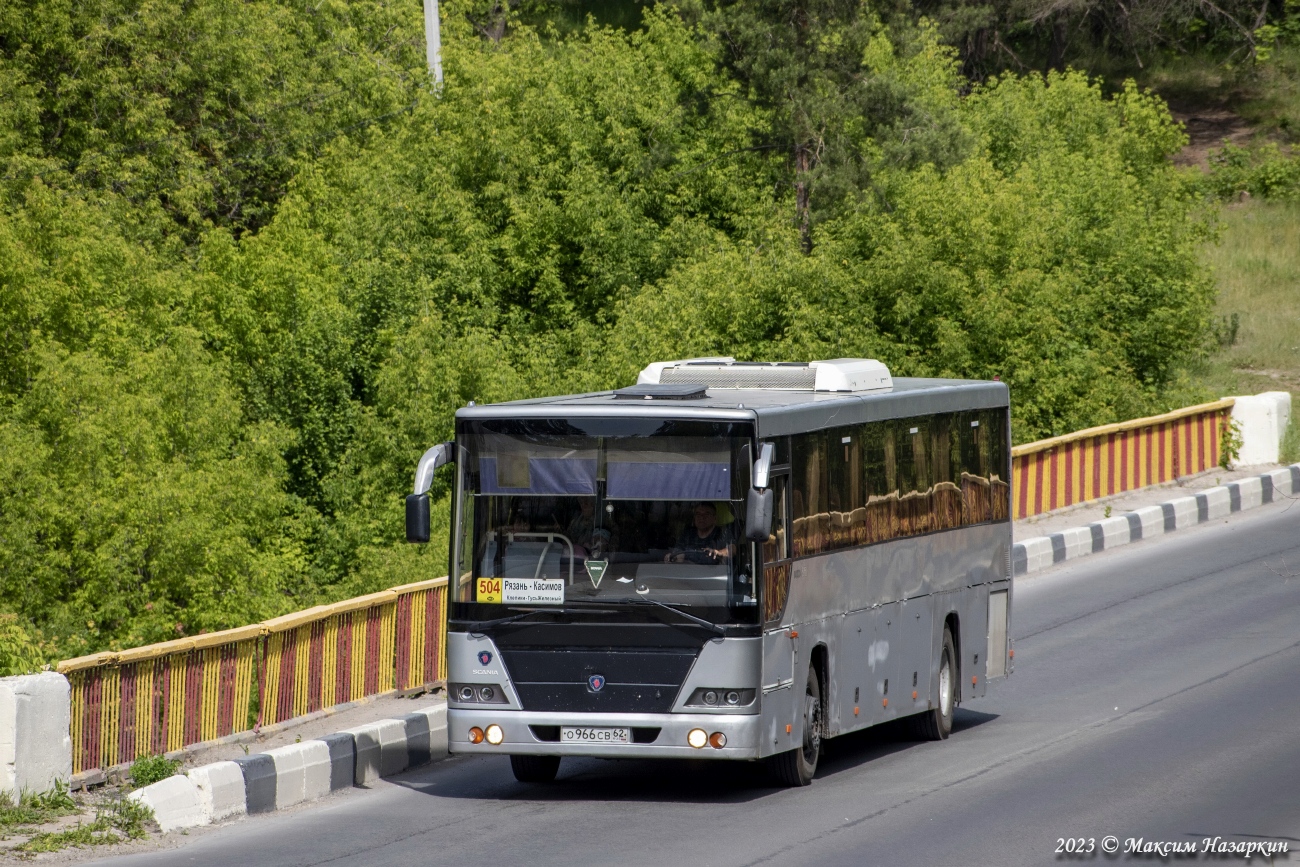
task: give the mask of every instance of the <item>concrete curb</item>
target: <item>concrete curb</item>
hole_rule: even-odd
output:
[[[1300,494],[1300,463],[1207,490],[1192,496],[1186,496],[1050,535],[1030,538],[1014,544],[1012,550],[1013,574],[1019,576],[1045,569],[1055,564],[1225,517],[1233,513],[1273,503]]]
[[[387,719],[260,753],[205,765],[139,789],[128,796],[151,807],[163,832],[209,824],[242,815],[276,811],[323,797],[333,791],[354,786],[365,786],[377,779],[440,760],[447,755],[446,705],[437,703],[397,719]]]

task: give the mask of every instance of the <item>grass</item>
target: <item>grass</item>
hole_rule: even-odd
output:
[[[37,854],[53,852],[69,847],[83,847],[112,844],[142,838],[146,835],[145,824],[153,819],[152,811],[141,803],[125,799],[109,802],[98,807],[93,821],[79,821],[73,827],[41,832],[41,827],[62,818],[78,814],[83,808],[63,784],[57,784],[52,791],[40,794],[25,793],[16,801],[7,793],[0,793],[0,840],[17,834],[28,838],[8,851],[27,857]]]
[[[1277,390],[1300,394],[1300,202],[1252,201],[1223,208],[1221,242],[1205,250],[1206,260],[1215,273],[1219,288],[1216,315],[1225,344],[1232,333],[1232,316],[1237,316],[1236,340],[1192,373],[1196,383],[1217,397]]]
[[[134,800],[122,799],[100,809],[92,822],[78,824],[72,828],[59,831],[37,833],[13,850],[26,855],[53,852],[69,847],[84,847],[110,844],[143,838],[146,834],[145,823],[153,819],[152,811],[148,807]]]
[[[75,814],[79,810],[79,806],[69,793],[66,786],[56,783],[55,788],[49,792],[39,794],[23,793],[16,803],[8,792],[0,792],[0,836],[5,836],[25,828],[36,827],[64,816]]]

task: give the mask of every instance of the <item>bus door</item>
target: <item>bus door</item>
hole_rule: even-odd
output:
[[[789,596],[792,567],[790,526],[789,469],[771,475],[774,504],[773,532],[762,545],[764,638],[764,653],[762,683],[764,692],[791,685],[794,678],[794,643],[787,628],[779,626]]]

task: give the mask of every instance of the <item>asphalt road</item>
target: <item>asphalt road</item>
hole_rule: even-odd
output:
[[[1134,856],[1104,857],[1099,848],[1104,836],[1197,844],[1205,837],[1285,841],[1300,853],[1300,507],[1300,503],[1265,508],[1233,519],[1078,561],[1018,582],[1014,601],[1015,675],[959,711],[953,737],[942,743],[914,743],[887,729],[835,740],[811,788],[773,789],[750,766],[566,759],[557,783],[544,786],[515,783],[505,758],[454,759],[287,814],[257,817],[191,835],[180,848],[112,860],[113,864],[310,865],[630,865],[869,864],[983,865],[1132,861]],[[1058,838],[1092,838],[1095,853],[1079,859],[1057,854]],[[1298,853],[1276,860],[1300,863]]]

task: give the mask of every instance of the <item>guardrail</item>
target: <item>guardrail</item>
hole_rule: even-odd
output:
[[[1203,472],[1219,465],[1222,433],[1228,424],[1235,399],[1227,398],[1214,402],[1180,409],[1161,415],[1097,427],[1012,448],[1013,514],[1017,520],[1063,507]]]
[[[445,681],[444,631],[447,581],[446,577],[411,584],[269,620],[259,624],[117,652],[103,652],[60,662],[56,670],[67,676],[71,690],[71,731],[74,775],[127,763],[143,756],[176,751],[184,747],[256,729],[339,704],[389,692],[409,690]]]

